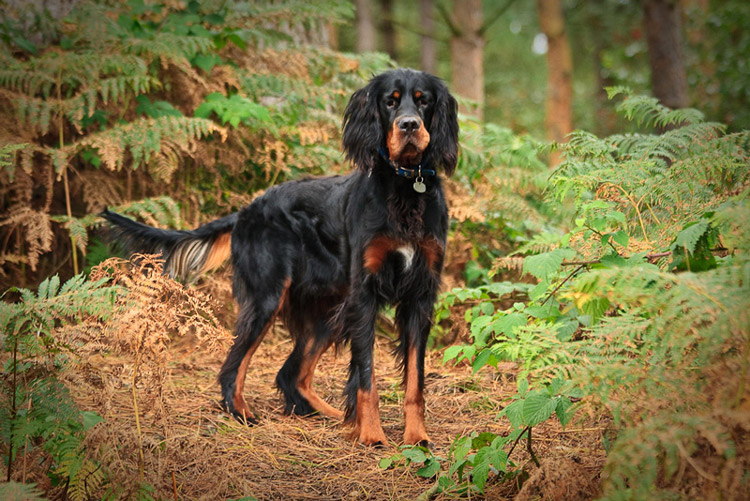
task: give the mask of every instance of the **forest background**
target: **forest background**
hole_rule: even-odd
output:
[[[743,0],[719,0],[360,1],[24,1],[4,0],[0,24],[0,180],[0,261],[2,352],[1,450],[7,473],[2,497],[134,498],[278,496],[274,482],[291,498],[456,496],[642,499],[645,495],[740,499],[750,488],[750,370],[748,179],[750,144],[750,9]],[[229,291],[230,269],[184,286],[151,271],[129,271],[103,237],[98,214],[105,206],[161,227],[190,228],[243,207],[273,184],[302,176],[347,173],[340,149],[341,114],[349,96],[374,74],[396,65],[424,69],[444,78],[461,103],[461,154],[457,174],[446,184],[451,203],[451,230],[444,286],[431,339],[436,375],[428,383],[432,420],[444,435],[436,447],[338,453],[344,434],[328,425],[299,440],[289,428],[312,426],[272,418],[252,430],[241,429],[211,408],[213,378],[235,316]],[[397,405],[403,397],[394,378],[381,403],[397,423]],[[335,367],[323,384],[338,401]],[[386,342],[393,328],[386,311],[379,327]],[[224,480],[204,480],[217,461]],[[258,399],[273,417],[276,396]],[[358,471],[333,458],[357,457]],[[304,474],[308,485],[278,480]],[[185,361],[192,356],[208,357],[208,366]],[[290,442],[279,454],[277,440]]]

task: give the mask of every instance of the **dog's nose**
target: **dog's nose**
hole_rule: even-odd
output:
[[[404,117],[399,120],[397,124],[400,130],[404,132],[410,133],[415,131],[420,128],[420,121],[415,117]]]

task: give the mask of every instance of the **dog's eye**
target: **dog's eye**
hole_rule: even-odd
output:
[[[396,107],[397,103],[398,105],[398,100],[392,96],[391,96],[386,99],[386,105],[389,109],[392,108]]]

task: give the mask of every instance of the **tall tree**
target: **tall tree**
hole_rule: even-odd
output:
[[[392,0],[380,0],[382,14],[381,27],[381,31],[383,38],[384,50],[393,60],[397,60],[396,35],[394,25],[394,21],[393,4]]]
[[[662,104],[671,108],[687,107],[688,101],[687,80],[685,66],[682,34],[681,9],[679,0],[644,0],[644,21],[647,40],[651,73],[651,83],[653,95],[660,100]]]
[[[482,0],[454,0],[451,19],[454,24],[450,45],[453,89],[458,95],[472,100],[478,103],[478,108],[475,114],[481,121],[483,117],[484,89],[484,76],[483,59],[485,40],[481,33],[483,16],[482,5]],[[463,113],[469,111],[462,108]]]
[[[357,32],[356,48],[358,52],[370,52],[376,50],[376,35],[375,28],[370,7],[370,0],[356,0],[355,9],[355,17]]]
[[[480,120],[483,120],[484,90],[484,68],[483,61],[485,42],[485,34],[495,21],[500,18],[516,0],[507,0],[501,5],[484,20],[482,0],[453,0],[452,12],[448,12],[441,2],[436,3],[438,10],[451,31],[450,46],[452,73],[452,88],[455,93],[478,103],[477,109],[474,113],[463,106],[459,107],[462,113],[470,113]]]
[[[573,130],[572,123],[572,60],[569,42],[566,35],[563,8],[560,0],[538,0],[538,11],[541,30],[547,38],[548,48],[547,52],[548,78],[545,127],[549,141],[564,142],[567,134]],[[551,165],[555,165],[560,161],[556,155],[552,155],[550,159]]]
[[[434,4],[433,0],[420,0],[420,12],[421,26],[423,30],[421,37],[420,57],[421,69],[426,72],[434,74],[436,70],[436,53],[434,11]]]

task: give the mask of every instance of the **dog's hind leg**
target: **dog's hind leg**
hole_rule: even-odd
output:
[[[252,412],[243,395],[245,378],[250,361],[265,335],[272,325],[276,316],[283,307],[285,302],[289,287],[290,281],[287,280],[279,292],[261,300],[249,299],[244,301],[240,307],[240,311],[235,329],[235,338],[234,343],[219,373],[219,380],[222,392],[222,406],[239,420],[250,424],[257,423],[257,416]]]
[[[297,388],[299,392],[310,404],[318,413],[337,419],[342,419],[344,415],[342,411],[331,406],[320,397],[316,393],[312,386],[312,381],[315,369],[323,353],[333,344],[330,340],[321,345],[313,342],[309,342],[306,347],[305,354],[297,382]]]
[[[310,335],[311,328],[295,335],[295,347],[277,375],[276,382],[278,388],[284,394],[285,402],[284,414],[308,415],[315,413],[338,419],[343,418],[343,412],[333,407],[316,394],[312,386],[312,381],[315,369],[321,357],[333,343],[331,339],[330,332],[324,321],[318,325],[317,336]]]

